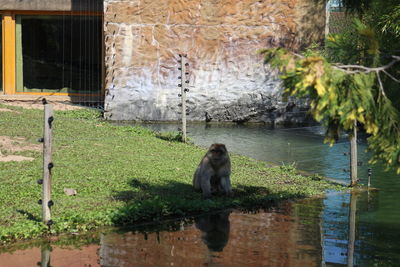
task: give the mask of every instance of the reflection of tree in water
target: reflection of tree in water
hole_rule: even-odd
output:
[[[227,243],[229,239],[230,227],[229,214],[230,216],[231,211],[227,210],[222,212],[203,215],[199,217],[195,218],[195,224],[198,229],[202,231],[202,240],[207,246],[210,251],[222,252]]]

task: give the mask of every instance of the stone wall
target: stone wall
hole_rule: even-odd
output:
[[[275,73],[263,65],[263,58],[256,52],[262,48],[283,46],[295,49],[306,43],[320,41],[323,35],[324,23],[320,24],[322,29],[312,24],[316,20],[326,21],[323,6],[315,7],[314,0],[186,0],[105,0],[105,13],[106,90],[105,107],[105,117],[114,120],[176,120],[180,118],[178,77],[180,76],[178,60],[181,53],[188,55],[190,78],[188,100],[188,120],[237,121],[255,121],[276,122],[290,120],[303,120],[302,113],[296,113],[300,106],[284,103],[280,99],[281,85]],[[298,33],[308,29],[309,36]],[[307,20],[302,20],[305,16],[310,16]]]

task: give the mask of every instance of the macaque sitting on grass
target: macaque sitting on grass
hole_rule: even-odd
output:
[[[193,186],[196,191],[202,191],[202,195],[205,199],[211,197],[212,193],[222,193],[226,195],[232,195],[231,182],[230,183],[231,166],[230,159],[226,148],[224,144],[212,144],[206,154],[201,161],[194,174],[193,181]]]

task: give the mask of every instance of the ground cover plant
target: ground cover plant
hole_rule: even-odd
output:
[[[11,155],[23,156],[33,160],[17,161],[0,161],[0,244],[5,244],[16,240],[32,238],[50,234],[82,232],[102,226],[122,226],[147,221],[159,221],[165,218],[179,217],[224,208],[248,208],[267,207],[281,200],[322,194],[326,188],[341,188],[330,182],[297,174],[293,166],[267,167],[266,163],[245,157],[231,154],[232,166],[232,182],[234,197],[215,197],[210,200],[202,200],[200,193],[194,192],[191,184],[193,172],[207,149],[168,139],[142,127],[116,126],[102,120],[98,111],[87,109],[70,111],[55,111],[54,134],[52,201],[56,204],[52,208],[52,218],[55,224],[49,229],[41,223],[41,206],[37,203],[41,196],[41,186],[36,183],[42,176],[42,154],[40,149],[17,149],[11,150],[0,143],[0,159]],[[5,140],[13,140],[14,147],[36,144],[38,138],[42,136],[43,111],[10,106],[0,105],[0,135]],[[65,188],[76,189],[77,195],[69,196],[63,192]]]

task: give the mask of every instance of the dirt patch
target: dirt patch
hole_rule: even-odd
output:
[[[12,106],[21,107],[25,109],[43,109],[43,105],[41,101],[33,101],[7,100],[0,100],[0,103],[5,105]],[[60,110],[64,111],[69,110],[75,110],[84,108],[84,107],[64,102],[50,101],[48,101],[48,103],[53,105],[54,110]],[[7,109],[4,111],[12,111],[8,109]],[[0,109],[1,112],[3,110],[1,109]]]
[[[11,155],[5,156],[0,153],[0,162],[14,162],[27,161],[31,161],[35,159],[31,157],[20,156],[18,155]]]
[[[21,137],[9,138],[11,137],[5,136],[0,136],[0,148],[9,152],[14,153],[12,152],[29,151],[40,151],[42,146],[41,144],[32,144],[27,142],[25,138]]]
[[[13,110],[5,108],[0,108],[0,112],[10,112],[19,114],[20,112]]]
[[[42,146],[41,144],[32,144],[27,142],[25,138],[18,137],[12,138],[11,138],[7,136],[0,136],[0,158],[0,162],[21,161],[30,160],[28,161],[34,160],[34,158],[21,156],[20,155],[4,155],[1,151],[5,151],[7,154],[9,153],[13,153],[23,151],[40,151]]]

